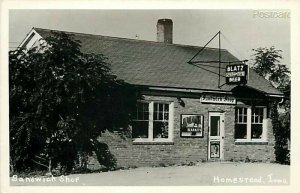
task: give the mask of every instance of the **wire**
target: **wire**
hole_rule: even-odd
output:
[[[235,48],[228,38],[226,37],[225,36],[222,32],[221,34],[222,36],[227,43],[231,45],[230,46],[238,53],[236,54],[240,54],[238,55],[245,60],[246,60],[246,56],[245,58],[243,54],[242,54],[236,49]]]

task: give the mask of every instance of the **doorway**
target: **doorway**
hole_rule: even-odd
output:
[[[219,112],[209,112],[209,124],[208,143],[208,160],[223,160],[224,158],[224,147],[225,129],[225,122],[224,117],[225,119],[225,113]]]

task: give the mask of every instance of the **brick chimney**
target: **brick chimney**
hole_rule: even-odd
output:
[[[160,42],[168,43],[172,44],[173,42],[173,23],[171,19],[159,19],[157,23],[157,41]]]

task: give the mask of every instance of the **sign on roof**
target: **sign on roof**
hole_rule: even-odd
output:
[[[247,82],[248,66],[244,64],[231,64],[226,66],[226,83],[229,84],[246,84]]]

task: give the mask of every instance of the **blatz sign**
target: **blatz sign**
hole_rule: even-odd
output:
[[[244,64],[235,64],[233,65],[227,65],[226,68],[226,83],[229,84],[246,84],[247,82],[248,66]]]

